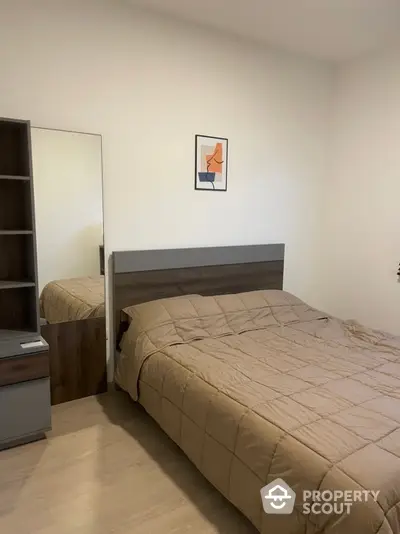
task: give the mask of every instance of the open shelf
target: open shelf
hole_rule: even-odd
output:
[[[31,194],[31,185],[29,181],[23,180],[10,180],[0,180],[0,196],[1,200],[0,219],[0,230],[19,230],[32,231],[32,217]]]
[[[31,174],[30,162],[29,124],[22,121],[11,121],[0,119],[0,145],[1,149],[0,166],[0,175],[29,177]]]
[[[10,345],[9,340],[16,339],[29,339],[40,332],[38,313],[37,282],[34,225],[33,183],[32,172],[30,134],[30,123],[26,121],[0,118],[0,357],[7,357]]]
[[[36,302],[36,287],[18,287],[4,290],[0,288],[0,323],[3,330],[13,330],[21,332],[38,332]]]
[[[34,246],[32,235],[16,234],[18,235],[2,234],[0,233],[0,280],[4,282],[12,282],[16,281],[35,282],[35,269]]]

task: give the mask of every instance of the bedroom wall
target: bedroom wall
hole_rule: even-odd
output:
[[[321,286],[321,300],[323,307],[332,313],[343,318],[354,318],[368,325],[400,334],[400,285],[396,278],[397,266],[400,259],[400,152],[399,148],[400,130],[400,45],[390,51],[347,64],[337,72],[333,113],[333,149],[332,158],[333,168],[326,201],[327,225],[323,238],[321,258],[325,259]]]
[[[316,262],[319,252],[315,245],[323,208],[321,202],[328,144],[328,116],[330,109],[332,70],[324,64],[260,47],[216,32],[143,13],[118,1],[11,0],[0,4],[0,64],[2,75],[0,90],[0,115],[29,118],[34,125],[99,133],[103,134],[105,230],[106,253],[112,250],[246,244],[285,242],[287,246],[285,287],[312,303],[316,298]],[[227,193],[194,192],[194,137],[196,133],[229,137],[230,161]]]

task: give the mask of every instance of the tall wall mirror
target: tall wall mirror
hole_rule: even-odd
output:
[[[52,405],[99,393],[106,391],[106,357],[103,220],[102,177],[102,139],[100,135],[32,127],[31,131],[39,290],[41,333],[50,346],[50,373]]]

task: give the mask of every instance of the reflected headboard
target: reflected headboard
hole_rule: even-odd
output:
[[[115,340],[118,344],[122,333],[126,328],[126,317],[122,310],[128,306],[162,298],[167,298],[187,294],[213,295],[235,293],[263,289],[283,289],[283,279],[285,244],[279,244],[175,249],[112,252],[112,293]]]

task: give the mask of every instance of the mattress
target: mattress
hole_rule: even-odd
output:
[[[312,308],[294,296],[282,291],[258,291],[245,294],[158,301],[142,304],[125,310],[133,320],[121,343],[122,352],[116,372],[116,380],[159,424],[214,486],[252,521],[262,534],[373,534],[400,533],[400,339],[353,323],[340,321]],[[282,479],[297,493],[293,513],[286,515],[270,515],[263,510],[260,489],[277,479]],[[310,496],[313,504],[323,490],[363,492],[364,499],[352,503],[350,511],[336,513],[304,512],[305,495]]]
[[[104,276],[98,276],[94,277],[87,277],[59,280],[53,281],[47,284],[42,291],[40,298],[40,314],[42,318],[46,319],[48,323],[54,323],[72,321],[105,316],[104,293]]]

